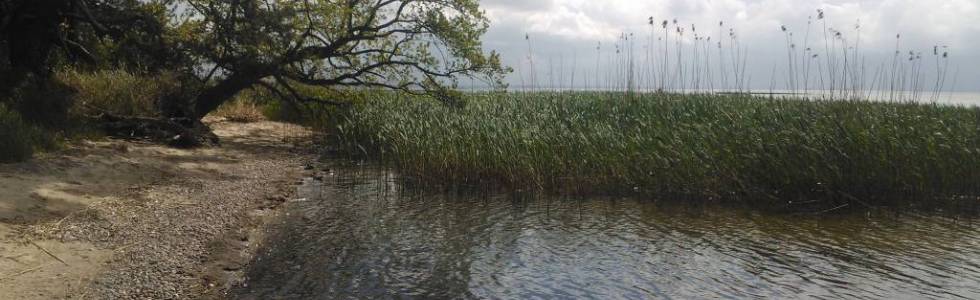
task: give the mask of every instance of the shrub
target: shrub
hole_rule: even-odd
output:
[[[152,76],[137,75],[121,70],[104,70],[88,73],[71,70],[66,70],[56,74],[58,79],[77,91],[72,109],[73,113],[81,115],[96,115],[104,112],[117,115],[149,117],[156,117],[160,115],[158,107],[159,101],[165,97],[177,93],[181,88],[181,84],[176,75],[166,72]]]
[[[262,111],[258,106],[255,101],[246,94],[242,94],[232,101],[222,104],[213,114],[217,116],[226,118],[228,121],[245,123],[261,121],[266,119],[266,118]]]
[[[41,126],[48,129],[61,129],[70,127],[69,112],[72,102],[73,89],[58,80],[44,79],[30,77],[19,86],[12,88],[7,98],[0,100],[9,104],[8,109],[16,111],[24,122]]]
[[[242,92],[259,106],[263,115],[270,120],[304,125],[318,130],[331,127],[335,125],[336,116],[340,110],[337,105],[315,102],[291,103],[283,103],[279,98],[265,90],[249,90]],[[313,98],[326,99],[339,102],[354,103],[367,97],[365,93],[356,91],[340,91],[319,87],[295,84],[294,86],[300,94]]]
[[[9,109],[2,103],[0,103],[0,163],[12,162],[24,160],[30,158],[33,153],[35,143],[38,137],[36,129],[25,123],[17,112]]]

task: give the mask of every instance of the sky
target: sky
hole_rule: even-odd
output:
[[[804,44],[821,60],[826,47],[822,26],[839,31],[848,42],[849,59],[864,70],[865,82],[872,82],[887,76],[878,75],[891,69],[898,41],[901,61],[907,61],[909,51],[922,52],[920,66],[921,82],[930,89],[938,71],[933,46],[940,46],[938,53],[949,52],[946,89],[980,92],[980,0],[668,0],[480,0],[491,22],[490,29],[484,37],[484,47],[501,53],[504,63],[515,70],[506,80],[513,87],[530,84],[532,78],[541,87],[558,81],[563,86],[589,87],[616,68],[616,43],[625,50],[632,46],[636,73],[657,74],[646,67],[647,57],[660,57],[664,35],[661,22],[675,19],[686,31],[681,41],[685,64],[689,65],[695,45],[690,27],[694,24],[699,36],[713,38],[706,56],[701,50],[702,65],[715,81],[721,81],[720,66],[729,63],[718,59],[717,41],[730,44],[729,31],[733,29],[745,54],[746,84],[755,89],[784,89],[790,86],[790,60],[798,74],[804,63]],[[675,28],[670,24],[669,49],[677,49]],[[730,45],[723,44],[723,55],[730,57]],[[630,47],[620,39],[625,34],[632,39]],[[817,20],[817,9],[824,10],[824,20]],[[676,62],[675,53],[668,52],[668,59]],[[806,38],[808,18],[811,22],[809,38]],[[816,75],[818,71],[811,63],[808,69]],[[648,24],[651,17],[656,21],[654,27]],[[702,39],[701,49],[710,44]],[[793,33],[792,39],[787,42],[787,33]],[[649,59],[658,65],[662,59]],[[835,50],[839,60],[843,51]],[[938,68],[945,65],[941,59]]]

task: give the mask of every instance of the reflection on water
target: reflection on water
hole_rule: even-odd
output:
[[[970,219],[915,215],[810,217],[778,216],[716,207],[665,205],[648,200],[616,198],[562,199],[517,194],[475,195],[471,193],[426,193],[400,187],[392,174],[370,168],[340,168],[321,182],[312,180],[301,192],[308,201],[292,203],[287,218],[249,269],[247,282],[232,293],[238,298],[253,299],[284,298],[601,298],[800,298],[980,298],[980,226]]]

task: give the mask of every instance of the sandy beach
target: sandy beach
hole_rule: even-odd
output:
[[[290,200],[305,165],[314,157],[308,144],[310,132],[304,128],[277,122],[235,123],[212,119],[206,120],[221,139],[221,147],[184,150],[144,142],[103,139],[74,142],[59,151],[43,154],[26,162],[0,165],[0,299],[160,299],[221,298],[228,285],[233,284],[263,239],[263,226],[276,217],[279,208]]]

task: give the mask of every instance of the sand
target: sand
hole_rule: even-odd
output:
[[[0,299],[156,299],[223,298],[225,289],[241,277],[241,272],[263,240],[264,226],[276,217],[280,207],[295,192],[295,182],[303,176],[303,166],[313,159],[308,129],[276,122],[234,123],[211,118],[207,121],[222,140],[221,147],[182,150],[149,143],[106,139],[76,142],[57,152],[47,153],[27,162],[0,165]]]

